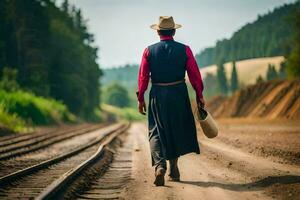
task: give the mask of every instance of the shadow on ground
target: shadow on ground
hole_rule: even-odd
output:
[[[192,181],[180,181],[180,183],[195,185],[201,187],[217,187],[228,190],[239,191],[252,191],[259,190],[262,188],[264,188],[278,183],[279,184],[289,184],[300,183],[300,176],[292,175],[286,175],[284,176],[270,176],[254,182],[248,183],[239,184],[231,183],[226,184],[222,183],[214,182]]]

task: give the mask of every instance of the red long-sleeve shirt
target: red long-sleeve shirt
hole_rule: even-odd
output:
[[[186,56],[187,54],[186,70],[191,84],[196,92],[197,97],[197,101],[204,96],[202,95],[203,89],[203,84],[200,72],[197,63],[191,50],[189,46],[186,45]],[[148,59],[149,55],[149,51],[146,47],[143,54],[141,63],[138,76],[138,101],[143,103],[144,99],[144,94],[147,89],[150,77],[150,69]],[[167,36],[161,36],[160,39],[163,40],[173,40],[173,37]]]

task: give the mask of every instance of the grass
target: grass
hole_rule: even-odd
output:
[[[23,123],[34,125],[42,125],[55,124],[63,122],[74,122],[77,120],[75,116],[69,112],[66,106],[60,102],[55,100],[37,96],[31,93],[22,91],[8,92],[0,90],[0,95],[1,115],[0,124],[17,130],[25,124]],[[15,125],[12,124],[15,123]]]
[[[106,104],[102,104],[101,106],[102,110],[109,114],[110,115],[114,116],[116,119],[117,120],[135,121],[139,121],[147,119],[146,118],[146,117],[140,114],[136,109],[129,107],[124,108],[120,108],[110,105]]]
[[[0,126],[5,128],[14,132],[23,132],[27,131],[26,124],[24,120],[19,117],[15,114],[11,114],[7,112],[2,104],[0,104]]]

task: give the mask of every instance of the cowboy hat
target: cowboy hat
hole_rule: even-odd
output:
[[[182,27],[180,24],[175,24],[172,16],[160,16],[159,18],[159,22],[158,24],[154,24],[149,27],[153,29],[156,30],[167,30],[176,29]]]

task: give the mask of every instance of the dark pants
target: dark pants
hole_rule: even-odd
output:
[[[165,169],[167,168],[166,159],[163,157],[161,143],[159,138],[157,126],[156,126],[151,130],[149,130],[149,136],[150,146],[152,161],[152,165],[155,166],[155,170],[157,167],[161,167]]]

